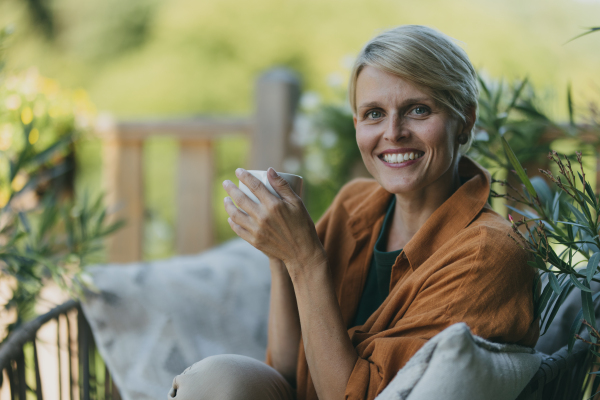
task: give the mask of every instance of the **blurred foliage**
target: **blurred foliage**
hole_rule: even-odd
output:
[[[0,71],[0,263],[1,277],[10,289],[11,295],[3,306],[5,310],[15,310],[17,319],[8,331],[34,316],[34,307],[46,282],[51,279],[73,295],[77,295],[83,285],[89,284],[83,274],[84,266],[101,259],[101,239],[120,227],[121,222],[106,224],[107,210],[103,207],[101,195],[93,199],[85,195],[76,200],[72,200],[67,178],[73,169],[72,155],[74,142],[84,134],[94,118],[93,108],[84,92],[62,90],[55,81],[41,77],[32,69],[25,73],[15,74]],[[0,37],[0,49],[6,37],[3,33]]]
[[[223,0],[208,2],[188,0],[88,0],[43,0],[54,21],[54,36],[50,41],[31,16],[26,0],[5,0],[0,3],[0,23],[15,24],[17,46],[12,48],[11,63],[20,68],[36,65],[43,75],[57,79],[64,85],[85,87],[98,106],[120,115],[172,114],[218,112],[232,113],[251,112],[254,80],[257,73],[275,65],[292,67],[303,76],[305,89],[320,92],[328,102],[335,99],[328,82],[348,80],[348,68],[353,56],[368,39],[384,28],[409,23],[417,23],[435,27],[463,42],[474,64],[485,67],[491,75],[512,77],[530,74],[534,87],[562,87],[570,78],[578,92],[591,93],[590,81],[594,81],[600,53],[591,50],[587,38],[562,46],[567,39],[576,35],[580,26],[594,26],[600,4],[587,4],[574,7],[563,0],[545,0],[490,2],[471,0],[446,1],[432,0],[426,4],[393,2],[386,0],[308,0],[300,2]],[[556,96],[557,102],[563,102],[564,92]]]

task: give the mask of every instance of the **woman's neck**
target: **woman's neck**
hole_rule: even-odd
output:
[[[450,168],[448,172],[440,177],[437,181],[418,191],[407,193],[396,193],[396,203],[392,223],[388,235],[387,251],[391,251],[400,249],[404,247],[433,213],[460,187],[460,181],[458,173],[458,164],[454,168]]]

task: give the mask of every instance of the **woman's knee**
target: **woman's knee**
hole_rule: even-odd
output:
[[[293,399],[293,391],[289,385],[279,373],[264,363],[248,357],[228,354],[208,357],[194,364],[174,379],[172,388],[169,394],[169,399],[174,400],[248,400],[252,399],[271,400],[284,400]]]

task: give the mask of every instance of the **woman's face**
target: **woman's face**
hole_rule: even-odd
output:
[[[433,185],[454,185],[455,164],[459,145],[457,141],[458,130],[464,127],[443,108],[438,105],[427,91],[421,87],[397,76],[367,65],[359,74],[356,86],[356,96],[357,112],[354,116],[357,143],[366,167],[371,174],[388,192],[401,194],[419,191]]]

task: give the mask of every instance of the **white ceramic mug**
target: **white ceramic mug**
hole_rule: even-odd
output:
[[[283,173],[277,172],[282,178],[288,182],[291,188],[298,196],[302,196],[303,179],[301,176],[287,173]],[[267,174],[267,171],[259,170],[249,170],[247,171],[263,183],[270,192],[278,198],[280,197],[273,188],[269,182]],[[239,189],[244,193],[251,199],[256,203],[260,203],[260,201],[242,181],[239,181]]]

